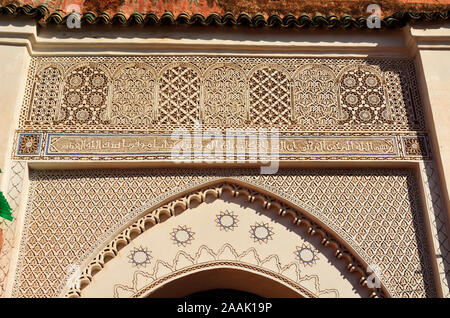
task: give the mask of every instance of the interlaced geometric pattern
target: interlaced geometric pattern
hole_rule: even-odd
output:
[[[269,124],[279,127],[280,131],[425,131],[423,112],[412,59],[285,58],[208,56],[113,56],[109,57],[33,57],[20,119],[19,129],[31,129],[130,130],[159,130],[164,127],[183,128],[190,127],[194,121],[201,120],[204,128],[254,128]]]
[[[333,71],[328,67],[321,65],[309,65],[299,69],[294,78],[294,86],[293,90],[294,96],[294,120],[300,124],[307,126],[316,124],[325,125],[337,125],[339,117],[337,98],[337,84],[334,80]]]
[[[290,85],[288,77],[284,71],[277,67],[267,67],[256,70],[250,77],[250,99],[251,111],[250,116],[252,124],[261,124],[284,125],[291,123],[291,110],[290,89]]]
[[[225,177],[231,177],[265,189],[301,206],[326,216],[328,225],[342,237],[352,239],[382,270],[383,282],[392,295],[398,297],[423,297],[436,295],[423,221],[423,214],[418,187],[414,171],[403,169],[362,169],[342,170],[330,169],[312,170],[284,169],[275,175],[260,175],[258,170],[219,170],[197,171],[179,169],[125,170],[30,171],[30,194],[15,281],[13,295],[21,297],[49,297],[58,295],[67,279],[66,270],[70,264],[80,264],[88,258],[99,245],[104,244],[106,235],[118,230],[119,224],[128,223],[134,216],[133,212],[140,207],[144,207],[164,193],[185,191],[194,185]]]
[[[215,67],[207,72],[204,81],[204,105],[203,116],[205,124],[215,126],[236,127],[242,127],[247,119],[248,111],[246,106],[247,96],[247,84],[245,80],[245,75],[239,68],[232,65],[223,65],[225,66]]]
[[[104,71],[97,67],[90,65],[86,65],[77,68],[71,71],[67,77],[64,87],[62,103],[57,112],[56,122],[61,123],[65,123],[72,125],[82,126],[96,124],[108,120],[106,105],[107,105],[108,89],[109,80]]]
[[[135,65],[131,64],[120,70],[114,79],[114,92],[111,110],[110,119],[112,124],[121,125],[128,128],[133,127],[149,126],[154,121],[155,103],[155,88],[156,84],[154,71],[144,64]]]
[[[42,123],[51,124],[55,117],[55,113],[57,108],[62,75],[59,69],[49,66],[40,71],[36,78],[34,85],[34,89],[32,113],[29,115],[33,123]]]
[[[387,108],[386,103],[384,89],[382,85],[382,79],[376,74],[369,69],[358,67],[352,67],[344,73],[340,80],[340,102],[342,106],[341,115],[340,119],[344,125],[349,124],[367,125],[380,124],[392,121],[393,115],[389,108]]]
[[[160,78],[159,101],[159,112],[158,125],[192,125],[194,121],[199,119],[200,91],[200,79],[197,71],[191,66],[187,64],[180,64],[171,66],[163,72]]]

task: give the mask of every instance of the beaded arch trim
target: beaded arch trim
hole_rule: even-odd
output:
[[[221,260],[223,261],[213,261],[188,267],[161,278],[156,281],[141,288],[131,296],[134,298],[148,297],[152,291],[160,287],[166,282],[186,274],[199,272],[203,270],[223,268],[230,269],[235,269],[243,271],[252,271],[260,274],[269,276],[273,280],[284,285],[287,285],[290,289],[294,289],[299,294],[303,297],[313,298],[317,298],[317,295],[316,295],[299,284],[279,274],[259,266],[240,263],[241,262],[227,261]]]

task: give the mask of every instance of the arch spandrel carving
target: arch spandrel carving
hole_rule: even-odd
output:
[[[168,260],[158,259],[151,273],[139,271],[134,272],[134,277],[130,286],[118,283],[113,286],[114,294],[109,296],[119,297],[122,291],[133,291],[133,296],[146,295],[164,282],[184,273],[197,271],[191,267],[200,266],[213,268],[217,265],[244,267],[257,271],[261,271],[275,279],[281,281],[298,291],[300,295],[311,297],[339,297],[339,291],[332,288],[317,289],[321,274],[315,275],[305,269],[305,277],[299,274],[301,266],[308,268],[316,263],[319,254],[327,258],[327,264],[340,262],[334,281],[343,275],[352,280],[354,286],[367,286],[365,269],[368,264],[349,245],[326,226],[320,225],[318,219],[302,209],[260,188],[229,178],[213,181],[162,202],[155,208],[151,208],[135,222],[124,229],[91,260],[83,270],[80,280],[83,287],[98,281],[111,281],[111,269],[113,265],[108,265],[109,273],[102,273],[106,262],[123,262],[126,258],[123,253],[129,253],[128,257],[135,267],[143,266],[153,258],[148,251],[149,247],[141,247],[146,242],[156,242],[164,239],[164,235],[158,232],[164,231],[164,227],[171,230],[167,234],[176,246],[173,258]],[[189,248],[197,238],[199,229],[206,228],[203,218],[195,225],[194,215],[206,214],[206,211],[215,211],[211,220],[216,222],[211,228],[219,228],[219,232],[233,233],[241,219],[246,219],[249,226],[245,233],[250,233],[249,247],[243,251],[242,237],[230,235],[226,240],[219,240],[217,236],[208,245],[218,245],[213,247],[204,244],[200,246],[194,245],[194,249],[189,252]],[[284,252],[288,250],[293,262],[283,263],[277,253],[268,255],[264,258],[258,255],[258,246],[269,246],[277,231],[279,236],[288,233],[300,233],[299,227],[304,227],[303,239],[297,240],[291,252],[285,245],[289,242],[296,241],[291,238],[279,239],[274,249],[282,243]],[[365,296],[385,296],[389,295],[385,287],[378,289],[366,289]],[[151,277],[151,282],[145,286],[146,290],[138,288],[136,275]],[[67,297],[76,297],[83,296],[83,291],[75,288],[62,292]],[[309,280],[313,275],[315,290],[312,291],[301,284]],[[250,267],[243,259],[250,254],[257,259]],[[210,262],[200,261],[202,250],[207,250]],[[161,243],[160,255],[168,255],[168,247]],[[295,275],[287,277],[282,274],[294,268]],[[144,237],[153,231],[157,231],[155,239]],[[190,224],[178,225],[180,218],[185,218]],[[190,264],[176,267],[181,258]],[[256,214],[246,215],[247,210],[260,211]],[[221,258],[222,253],[227,249],[230,256]],[[160,247],[150,244],[155,252]],[[247,209],[237,213],[245,204]],[[271,260],[276,260],[270,265],[264,265]],[[234,202],[224,202],[224,197]],[[140,256],[133,260],[133,253]],[[332,269],[328,269],[321,273],[329,273]],[[265,209],[276,213],[265,213]],[[198,230],[194,232],[194,224]],[[91,291],[86,296],[91,297]]]
[[[249,80],[249,88],[250,118],[251,123],[255,125],[277,125],[275,126],[290,125],[292,122],[292,115],[291,84],[291,78],[288,72],[280,65],[270,63],[257,66],[250,71]]]
[[[274,196],[281,202],[295,204],[294,208],[284,210],[290,213],[294,210],[306,211],[341,237],[369,264],[378,264],[383,272],[383,281],[390,294],[396,297],[434,297],[435,289],[426,240],[423,236],[422,212],[414,171],[407,169],[315,169],[309,170],[283,169],[276,175],[264,176],[253,170],[215,169],[199,172],[180,169],[96,170],[82,171],[49,171],[31,170],[30,175],[30,199],[24,221],[29,225],[24,231],[25,239],[20,249],[18,270],[15,280],[13,294],[18,297],[31,296],[56,296],[60,294],[67,282],[67,267],[71,264],[83,264],[82,269],[90,262],[100,270],[102,260],[95,259],[106,243],[118,236],[125,245],[134,233],[140,233],[142,225],[138,224],[132,227],[132,232],[121,233],[124,228],[133,224],[137,217],[166,205],[165,219],[170,215],[169,203],[175,200],[181,209],[187,204],[185,200],[177,200],[193,191],[197,192],[205,187],[228,180],[264,195],[266,199],[253,195],[255,202],[267,202],[275,207]],[[51,271],[53,276],[46,278],[45,284],[35,278]],[[115,256],[116,246],[108,246],[108,253]],[[377,235],[370,234],[367,227],[380,230]],[[154,222],[154,218],[145,218],[149,227]],[[206,190],[213,195],[217,190],[213,187]],[[406,280],[406,284],[398,281],[398,274]],[[396,265],[398,259],[401,264],[409,264],[400,267]],[[40,255],[48,255],[43,263]],[[77,193],[82,200],[74,201]],[[196,194],[200,201],[203,196]],[[71,253],[64,253],[69,248]],[[386,219],[387,223],[380,221]]]
[[[110,86],[111,78],[110,71],[102,65],[95,63],[82,63],[72,67],[67,70],[63,85],[62,96],[55,120],[56,125],[64,123],[71,125],[73,127],[83,127],[87,125],[98,124],[105,124],[108,120],[108,100],[110,97]]]
[[[300,67],[295,73],[293,77],[293,99],[294,103],[293,112],[293,118],[298,124],[306,126],[336,126],[341,115],[337,100],[338,89],[335,75],[333,70],[328,66],[316,64],[317,65],[308,65]]]

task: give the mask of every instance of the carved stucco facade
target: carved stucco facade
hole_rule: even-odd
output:
[[[447,67],[450,34],[447,28],[435,29],[406,28],[398,31],[368,32],[304,33],[304,41],[299,42],[297,31],[263,33],[234,31],[227,35],[214,29],[214,40],[200,27],[188,35],[183,31],[158,31],[150,38],[144,38],[138,29],[132,41],[127,33],[117,32],[115,39],[104,37],[94,43],[89,39],[96,31],[60,33],[56,42],[53,31],[19,23],[1,27],[3,60],[2,77],[8,79],[0,89],[3,99],[1,125],[1,188],[13,208],[14,221],[2,224],[4,236],[0,262],[1,294],[6,297],[114,297],[147,296],[178,279],[208,270],[231,269],[268,278],[290,295],[313,297],[449,297],[450,255],[448,236],[448,136],[446,104],[449,98]],[[230,163],[174,164],[169,157],[172,148],[183,132],[191,133],[199,120],[203,129],[239,137],[244,129],[277,128],[279,133],[280,170],[275,175],[262,175],[245,151]],[[367,286],[368,264],[380,267],[382,288],[374,289]],[[74,275],[81,278],[82,289],[67,283]],[[191,159],[206,159],[200,155]]]

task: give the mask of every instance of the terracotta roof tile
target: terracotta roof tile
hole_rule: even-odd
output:
[[[68,14],[79,11],[84,17],[82,22],[96,23],[100,22],[109,23],[145,23],[150,24],[164,22],[168,23],[229,24],[300,26],[345,26],[347,21],[348,26],[364,27],[365,19],[370,15],[366,11],[368,5],[374,3],[380,5],[382,10],[383,26],[401,26],[408,22],[416,20],[436,21],[437,20],[449,20],[450,0],[392,0],[386,1],[364,0],[314,0],[310,1],[302,0],[12,0],[0,0],[1,8],[1,13],[11,15],[26,15],[36,17],[48,23],[61,23]]]

